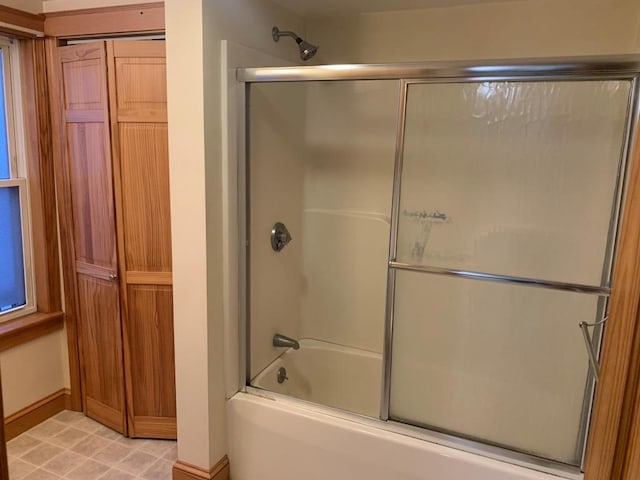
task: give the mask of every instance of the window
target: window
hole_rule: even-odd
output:
[[[19,59],[17,42],[0,38],[0,223],[0,322],[35,311],[28,198],[21,109],[19,72],[18,63]]]

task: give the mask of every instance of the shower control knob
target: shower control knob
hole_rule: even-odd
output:
[[[284,367],[280,367],[277,373],[277,382],[280,384],[284,383],[285,380],[288,380],[287,373],[286,369]]]
[[[284,224],[280,222],[274,223],[271,233],[271,246],[274,251],[278,252],[282,250],[292,239],[292,238],[288,230]]]

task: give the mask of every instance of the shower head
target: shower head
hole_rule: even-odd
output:
[[[294,38],[299,48],[300,56],[303,61],[306,61],[312,58],[316,53],[319,47],[308,42],[304,40],[292,31],[280,31],[278,27],[274,26],[272,29],[272,37],[274,41],[278,42],[281,36],[288,36]]]
[[[316,53],[319,47],[297,37],[296,41],[299,47],[301,59],[305,61],[311,59]]]

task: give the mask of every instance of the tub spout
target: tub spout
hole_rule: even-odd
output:
[[[300,346],[298,341],[289,337],[276,333],[273,338],[273,346],[279,347],[292,348],[297,351],[300,347]]]

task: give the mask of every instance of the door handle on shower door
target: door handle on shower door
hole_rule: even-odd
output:
[[[600,366],[598,362],[597,355],[593,347],[593,342],[590,334],[588,330],[589,327],[602,325],[608,320],[608,316],[605,316],[601,321],[590,324],[586,322],[580,322],[579,326],[582,331],[585,344],[589,360],[590,365],[596,381],[598,381],[600,372]]]

